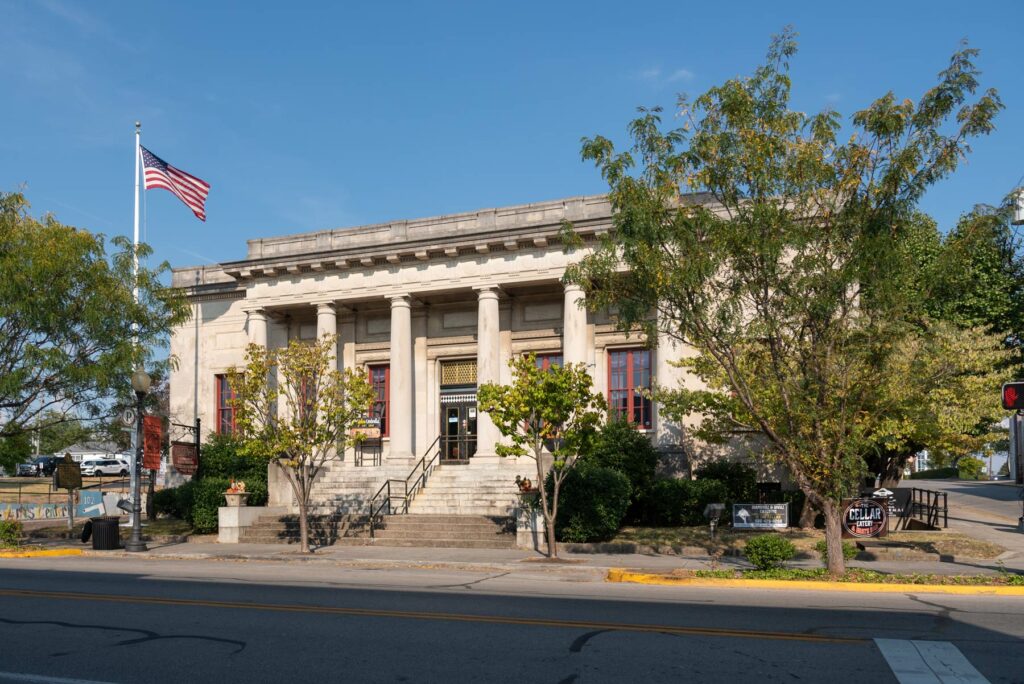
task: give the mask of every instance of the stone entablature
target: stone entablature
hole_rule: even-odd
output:
[[[572,222],[578,234],[586,240],[595,238],[611,229],[611,211],[606,196],[598,195],[450,215],[248,241],[248,257],[244,260],[222,263],[218,269],[222,275],[216,276],[208,268],[205,282],[222,282],[225,278],[237,281],[297,276],[350,269],[371,269],[440,260],[450,260],[465,256],[485,256],[493,253],[526,250],[545,250],[557,244],[563,221]],[[178,287],[195,286],[195,269],[174,269],[173,284]]]

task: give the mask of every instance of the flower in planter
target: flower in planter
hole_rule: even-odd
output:
[[[246,487],[244,481],[238,481],[232,480],[229,487],[226,491],[227,494],[238,494],[246,492]]]
[[[515,479],[515,482],[518,487],[520,492],[523,493],[531,492],[533,488],[531,480],[527,478],[522,478],[521,476],[517,475]]]

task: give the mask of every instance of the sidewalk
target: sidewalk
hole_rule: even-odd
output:
[[[743,558],[725,557],[714,563],[708,556],[690,557],[650,554],[560,553],[560,562],[547,561],[543,554],[524,550],[466,549],[407,547],[336,546],[322,548],[309,555],[300,555],[296,545],[266,544],[222,544],[206,541],[171,543],[148,542],[149,550],[143,553],[130,553],[121,549],[113,551],[95,551],[88,545],[66,540],[40,540],[40,545],[48,549],[63,548],[83,549],[83,556],[101,558],[123,557],[169,562],[177,560],[205,560],[226,562],[301,563],[325,564],[368,569],[460,569],[468,571],[490,571],[562,574],[592,580],[602,579],[610,568],[625,568],[637,571],[663,573],[679,570],[750,568]],[[953,574],[993,574],[1004,571],[1024,574],[1024,554],[1011,553],[1003,560],[958,558],[953,561],[850,561],[847,565],[889,573]],[[802,568],[820,568],[822,563],[816,559],[793,560],[786,566]]]

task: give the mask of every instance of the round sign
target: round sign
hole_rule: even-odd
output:
[[[130,408],[124,408],[120,414],[120,420],[124,426],[131,427],[135,425],[136,419],[136,414],[134,409]]]
[[[872,499],[858,499],[851,502],[844,511],[843,518],[843,525],[846,532],[855,537],[875,537],[888,527],[888,514],[885,507]]]

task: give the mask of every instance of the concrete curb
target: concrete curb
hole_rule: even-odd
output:
[[[628,571],[623,569],[610,569],[605,581],[619,583],[634,583],[651,585],[682,586],[714,588],[778,589],[783,590],[875,593],[928,593],[966,595],[1024,596],[1024,586],[935,585],[915,584],[854,583],[815,581],[746,579],[728,579],[685,577]]]
[[[17,551],[0,551],[0,558],[24,558],[47,557],[72,556],[78,556],[83,555],[82,549],[74,549],[65,548],[61,549],[48,549]]]

